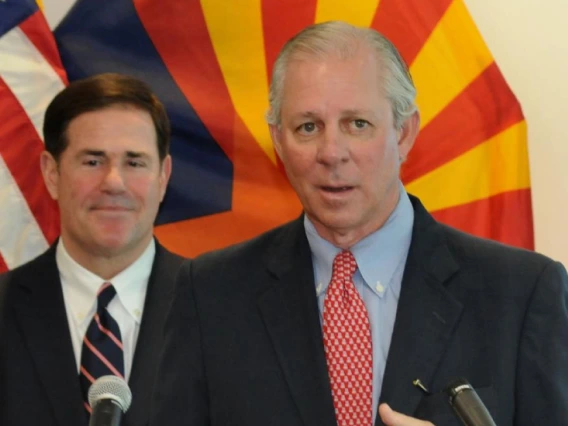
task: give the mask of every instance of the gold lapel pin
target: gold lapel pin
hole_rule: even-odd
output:
[[[421,381],[421,380],[417,378],[418,379],[413,380],[412,384],[416,387],[418,388],[427,395],[430,395],[430,393],[428,390]]]

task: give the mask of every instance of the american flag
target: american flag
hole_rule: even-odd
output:
[[[60,232],[57,205],[50,197],[42,182],[38,157],[43,149],[42,129],[44,111],[49,102],[67,83],[66,74],[61,63],[56,44],[45,18],[35,2],[30,0],[5,0],[0,2],[0,211],[0,271],[16,267],[46,250]]]

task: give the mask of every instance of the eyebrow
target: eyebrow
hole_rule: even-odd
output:
[[[343,110],[342,115],[347,116],[367,115],[373,115],[373,111],[369,109],[348,109],[344,111]]]
[[[76,157],[79,158],[85,156],[105,157],[106,153],[105,152],[101,150],[84,149],[78,152],[77,151]]]
[[[81,151],[78,153],[78,157],[87,155],[88,156],[102,157],[106,157],[107,153],[106,152],[101,150],[96,150],[86,149]],[[146,153],[142,152],[131,151],[127,151],[126,153],[126,157],[129,158],[140,158],[144,157],[147,158],[151,157]]]
[[[318,116],[318,113],[314,111],[307,111],[303,112],[296,113],[295,116],[300,117],[311,117]]]
[[[143,152],[127,151],[126,156],[129,158],[137,158],[146,157],[150,157],[148,154]]]
[[[345,117],[349,117],[361,115],[374,115],[374,111],[370,109],[347,109],[342,111],[341,112],[341,116]],[[317,118],[321,115],[315,111],[306,111],[304,112],[300,112],[294,115],[292,119],[309,118]]]

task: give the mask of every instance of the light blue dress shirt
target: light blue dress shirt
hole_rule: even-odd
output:
[[[357,262],[358,268],[354,276],[354,283],[367,309],[371,326],[373,361],[373,425],[376,417],[387,357],[392,335],[400,292],[402,278],[411,240],[414,217],[414,212],[408,196],[401,183],[400,196],[397,205],[385,224],[378,230],[363,239],[350,249]],[[324,298],[331,279],[333,260],[341,250],[319,236],[312,222],[304,215],[304,225],[308,241],[311,249],[316,289],[321,322],[323,323]]]

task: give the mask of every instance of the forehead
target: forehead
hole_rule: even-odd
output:
[[[157,134],[150,114],[146,111],[131,105],[119,104],[101,109],[82,113],[73,119],[69,124],[66,131],[67,149],[82,149],[117,150],[157,151]]]
[[[383,70],[377,57],[371,49],[366,47],[359,47],[351,55],[341,56],[333,53],[320,57],[312,55],[298,54],[292,57],[287,67],[284,78],[282,90],[282,113],[293,112],[300,110],[339,109],[351,110],[365,108],[378,108],[387,101],[382,88],[383,82]]]

